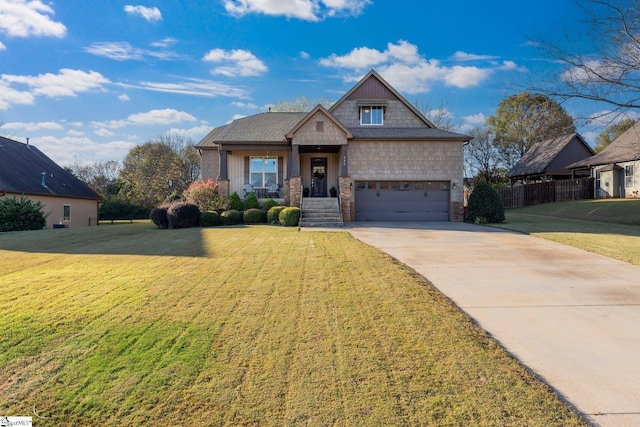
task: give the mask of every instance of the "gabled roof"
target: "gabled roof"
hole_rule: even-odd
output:
[[[414,106],[410,103],[374,70],[371,70],[350,90],[330,107],[329,111],[332,112],[355,92],[366,82],[371,78],[375,78],[400,101],[408,108],[422,121],[429,127],[433,128],[437,127],[430,121]]]
[[[580,135],[576,133],[549,139],[534,144],[521,158],[507,174],[508,177],[520,177],[544,174],[548,172],[548,169],[560,153],[572,143],[575,139],[587,148],[588,153],[593,154],[593,151]]]
[[[237,119],[226,125],[214,129],[195,146],[201,148],[211,147],[220,142],[224,143],[275,142],[283,143],[286,142],[285,135],[304,118],[309,113],[287,112],[268,112]]]
[[[289,139],[293,138],[294,133],[307,123],[316,113],[321,112],[325,116],[339,128],[345,132],[347,138],[352,138],[353,136],[349,130],[326,109],[326,108],[319,104],[310,112],[294,127],[286,134],[286,138]]]
[[[30,195],[39,195],[100,200],[100,196],[72,174],[61,167],[32,145],[25,144],[0,136],[0,192]],[[42,171],[44,174],[44,180],[45,186],[42,185],[43,179]]]
[[[640,159],[640,120],[612,142],[599,153],[584,160],[569,165],[567,168],[574,169],[624,162],[636,160]]]

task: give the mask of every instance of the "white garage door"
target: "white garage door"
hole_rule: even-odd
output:
[[[449,221],[449,181],[355,181],[355,221]]]

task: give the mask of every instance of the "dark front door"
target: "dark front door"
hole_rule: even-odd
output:
[[[327,158],[311,158],[311,197],[327,197]]]

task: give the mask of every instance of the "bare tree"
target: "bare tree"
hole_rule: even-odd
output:
[[[106,198],[117,193],[118,189],[117,183],[121,166],[118,161],[111,161],[101,162],[97,161],[92,164],[83,164],[76,158],[73,165],[68,168],[70,172],[74,174],[79,179],[84,182],[97,193],[102,197]]]
[[[470,142],[465,145],[465,176],[473,177],[478,181],[484,182],[488,184],[496,184],[503,180],[505,171],[502,165],[500,151],[495,141],[495,135],[491,127],[476,127],[469,133],[473,138]]]
[[[432,123],[438,128],[447,131],[456,131],[460,126],[453,121],[453,115],[449,110],[446,104],[444,104],[441,99],[439,106],[434,107],[427,98],[419,97],[414,100],[413,105]]]
[[[557,41],[533,40],[546,57],[561,65],[560,79],[555,74],[538,83],[532,83],[533,90],[562,101],[572,99],[581,99],[609,104],[613,113],[621,113],[630,109],[640,109],[640,3],[636,0],[589,0],[580,4],[584,16],[580,31],[567,30],[567,41],[566,46]],[[587,40],[577,40],[577,34],[587,35]]]

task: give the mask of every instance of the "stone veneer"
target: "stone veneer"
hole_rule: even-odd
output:
[[[228,180],[219,180],[217,181],[218,185],[218,192],[220,195],[228,197],[230,194],[229,195],[230,181]]]
[[[338,182],[340,194],[340,207],[342,218],[344,223],[348,223],[354,221],[354,204],[352,200],[353,192],[352,193],[351,177],[339,177]]]
[[[302,184],[302,178],[298,176],[289,178],[289,201],[286,205],[294,207],[299,207],[301,203],[302,197],[302,192],[301,188]]]

